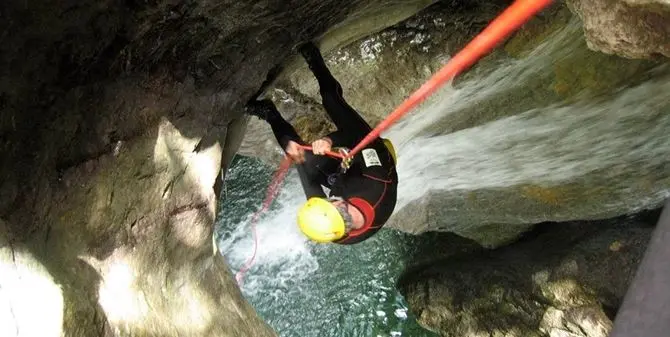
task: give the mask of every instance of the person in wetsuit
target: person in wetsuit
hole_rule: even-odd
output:
[[[312,143],[312,152],[305,151],[300,145],[307,145],[298,135],[294,128],[281,115],[271,100],[251,100],[246,107],[246,112],[267,121],[270,125],[279,144],[285,152],[296,164],[302,186],[308,200],[300,209],[298,215],[298,224],[302,232],[310,239],[317,242],[332,242],[340,244],[352,244],[362,242],[376,233],[390,217],[395,207],[398,180],[393,145],[387,139],[377,138],[353,157],[349,166],[345,171],[341,170],[341,161],[324,155],[328,151],[338,148],[351,149],[361,141],[372,129],[368,124],[343,98],[341,86],[328,69],[318,48],[311,42],[301,46],[299,50],[319,84],[323,106],[336,127],[336,131]],[[330,190],[327,196],[324,191],[323,186]]]

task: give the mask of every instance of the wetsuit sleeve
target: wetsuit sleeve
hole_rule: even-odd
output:
[[[278,143],[283,150],[285,150],[287,146],[289,141],[294,141],[301,144],[305,144],[301,139],[292,125],[285,120],[274,106],[268,116],[267,121],[270,125],[272,129],[274,135]]]
[[[281,136],[277,139],[280,146],[284,151],[286,149],[289,142],[292,141],[297,142],[295,143],[303,144],[302,140],[298,137],[293,136],[289,134]]]

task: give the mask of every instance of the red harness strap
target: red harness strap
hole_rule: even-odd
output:
[[[354,197],[347,200],[350,204],[358,209],[362,213],[365,220],[364,225],[360,228],[351,230],[347,237],[355,237],[363,233],[369,229],[372,225],[374,221],[375,215],[375,211],[373,206],[369,204],[366,200],[359,198]]]

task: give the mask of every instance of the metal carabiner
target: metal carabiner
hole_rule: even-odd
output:
[[[340,165],[340,172],[342,173],[346,173],[346,172],[350,167],[352,163],[353,158],[351,158],[347,157],[350,150],[351,149],[349,149],[345,147],[339,147],[334,149],[344,157]]]

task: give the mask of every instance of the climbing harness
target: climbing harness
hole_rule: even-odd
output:
[[[458,53],[442,68],[400,105],[371,131],[365,138],[350,151],[326,152],[326,155],[342,160],[342,168],[346,171],[349,167],[354,156],[378,137],[382,133],[447,82],[474,64],[482,57],[487,54],[512,33],[529,20],[537,13],[552,3],[552,0],[516,0],[464,48]],[[269,188],[262,207],[251,220],[252,232],[254,243],[253,254],[242,269],[236,274],[237,282],[241,285],[243,275],[252,265],[256,254],[258,242],[256,235],[255,224],[260,214],[268,208],[278,193],[281,184],[291,164],[291,160],[285,157],[275,175]],[[306,150],[312,151],[311,146],[300,146]]]

